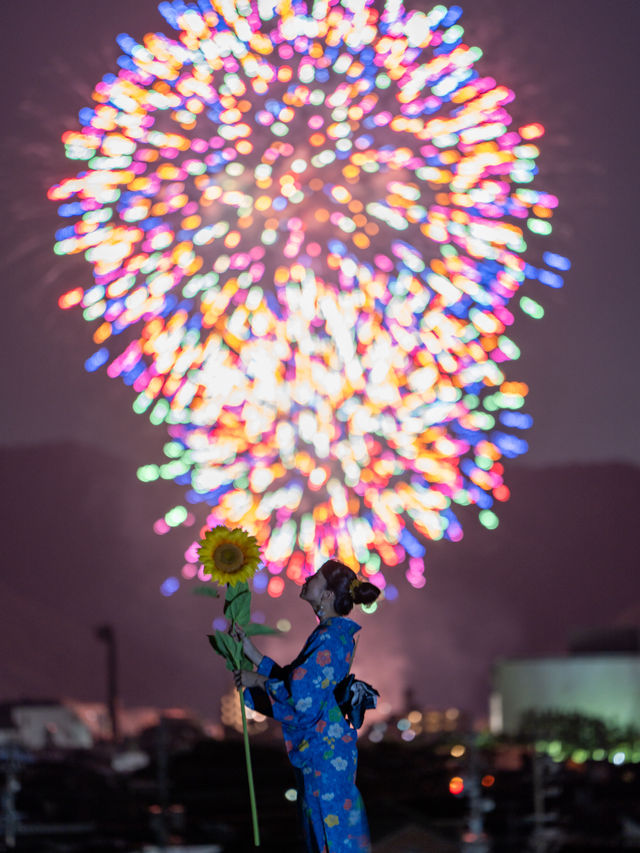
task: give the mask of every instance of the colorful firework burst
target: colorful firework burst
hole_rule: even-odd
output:
[[[60,307],[82,306],[98,348],[85,365],[120,377],[137,392],[133,408],[170,432],[165,464],[142,466],[139,479],[171,478],[187,487],[186,503],[208,505],[207,525],[241,525],[258,537],[269,571],[256,586],[278,596],[284,587],[282,572],[298,583],[319,559],[335,554],[386,587],[381,565],[403,566],[413,587],[424,586],[424,540],[463,536],[454,507],[475,504],[485,527],[497,526],[493,503],[509,498],[501,460],[523,453],[528,446],[518,433],[532,422],[521,410],[528,388],[506,378],[502,365],[520,355],[506,331],[515,319],[510,306],[528,277],[558,288],[566,259],[546,253],[547,270],[525,262],[525,233],[548,235],[556,197],[532,188],[543,127],[533,123],[514,131],[506,106],[515,95],[474,69],[482,51],[464,44],[459,6],[408,12],[395,0],[377,10],[371,0],[235,0],[173,1],[158,6],[178,38],[151,32],[140,43],[123,34],[119,73],[106,76],[94,89],[95,106],[80,111],[81,129],[64,134],[68,158],[86,161],[86,169],[49,190],[62,216],[75,220],[57,234],[57,254],[83,253],[93,267],[94,285],[63,294]],[[194,518],[186,506],[178,506],[155,525],[159,534]],[[187,550],[183,577],[197,574],[196,543]],[[542,306],[524,294],[519,305],[530,316],[542,316]]]

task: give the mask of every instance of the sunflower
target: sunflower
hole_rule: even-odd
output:
[[[252,577],[260,564],[260,553],[256,538],[242,529],[230,529],[221,525],[207,531],[201,540],[198,555],[206,573],[210,574],[211,578],[221,584],[229,584],[233,586]]]

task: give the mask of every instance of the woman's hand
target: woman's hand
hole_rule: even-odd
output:
[[[245,655],[254,665],[258,666],[264,657],[258,650],[250,639],[246,634],[241,626],[234,622],[231,626],[229,633],[233,638],[242,643],[242,647]]]
[[[267,676],[246,670],[234,671],[234,679],[236,686],[239,690],[245,687],[249,688],[256,687],[264,688],[264,685],[267,679]]]

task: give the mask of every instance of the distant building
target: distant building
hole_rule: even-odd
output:
[[[610,725],[637,727],[640,720],[640,655],[638,651],[638,632],[634,629],[585,632],[573,639],[570,645],[571,654],[564,657],[503,660],[495,663],[493,670],[493,689],[490,704],[490,728],[494,733],[517,734],[523,714],[529,711],[578,713],[599,719]]]
[[[67,749],[81,748],[91,748],[94,742],[90,729],[73,708],[56,700],[24,700],[0,704],[0,744],[15,743],[28,749],[37,750],[52,747]]]
[[[108,709],[105,703],[68,700],[44,700],[22,699],[0,704],[0,744],[13,743],[30,750],[38,750],[53,747],[63,749],[91,749],[97,742],[112,740],[112,730]],[[145,738],[149,740],[151,732],[163,721],[167,735],[173,739],[194,740],[203,736],[222,738],[222,727],[209,722],[203,722],[189,711],[181,708],[163,709],[150,707],[118,708],[120,734],[125,740]]]

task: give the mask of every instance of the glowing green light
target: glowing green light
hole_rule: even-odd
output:
[[[167,400],[161,399],[156,403],[149,416],[150,422],[154,425],[159,425],[165,420],[170,411],[170,405]]]
[[[163,479],[168,480],[173,479],[187,472],[190,466],[182,460],[173,460],[172,462],[164,464],[160,468],[160,475]]]
[[[442,41],[448,44],[454,43],[460,39],[464,33],[463,27],[459,25],[455,25],[448,28],[445,32],[442,37]]]
[[[523,311],[534,319],[541,319],[544,315],[544,308],[534,300],[528,297],[524,296],[520,298],[520,306]]]
[[[554,740],[549,743],[547,749],[548,754],[552,757],[558,756],[562,753],[563,749],[562,744],[560,740]]]
[[[139,467],[136,473],[138,479],[142,482],[151,482],[157,480],[159,476],[159,469],[157,465],[151,464],[150,464]]]
[[[525,399],[522,395],[516,394],[505,394],[501,392],[496,392],[492,397],[488,397],[485,401],[484,405],[486,409],[493,411],[499,409],[516,409],[520,408],[524,405]],[[491,405],[487,404],[491,401]]]
[[[180,525],[187,519],[188,513],[185,507],[179,505],[169,510],[164,517],[165,522],[171,527],[175,527]]]
[[[491,415],[481,412],[476,412],[471,416],[474,428],[478,428],[484,430],[490,430],[495,424],[495,420]],[[491,460],[489,460],[489,468],[493,464]]]
[[[70,146],[66,146],[65,155],[68,159],[77,160],[90,160],[93,156],[93,152],[82,149],[75,148]]]
[[[533,181],[534,175],[531,171],[514,169],[510,174],[510,178],[516,183],[529,183]]]
[[[136,414],[141,414],[145,412],[153,402],[153,398],[149,397],[145,392],[141,392],[135,400],[132,406],[133,409]]]
[[[93,305],[86,308],[83,312],[83,318],[88,322],[94,320],[103,315],[106,308],[106,303],[103,301],[99,301]]]
[[[182,445],[178,442],[172,441],[166,443],[163,448],[164,454],[169,458],[175,459],[181,457],[183,453],[184,449]]]
[[[366,563],[366,569],[369,574],[374,574],[378,572],[380,568],[381,562],[380,556],[376,553],[372,553]]]
[[[475,464],[481,469],[486,471],[490,470],[493,465],[493,461],[491,458],[484,456],[477,456],[475,459]]]
[[[479,519],[482,525],[488,529],[492,530],[497,528],[499,524],[499,520],[497,516],[491,510],[486,509],[479,511]]]
[[[501,335],[498,339],[498,344],[501,351],[511,360],[517,360],[520,356],[520,350],[517,346],[511,339],[504,335]]]
[[[109,208],[104,208],[103,210],[87,211],[82,217],[83,221],[91,223],[102,222],[108,221],[113,216],[113,211]]]
[[[435,146],[439,148],[443,148],[452,147],[456,146],[459,140],[456,134],[451,133],[436,137],[432,141]]]
[[[552,231],[552,227],[550,222],[531,217],[527,221],[527,227],[534,233],[545,236],[550,234]]]
[[[473,394],[468,394],[463,397],[463,403],[466,408],[470,411],[474,410],[479,405],[479,399],[477,395]]]

